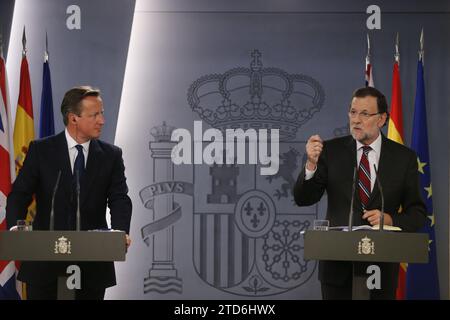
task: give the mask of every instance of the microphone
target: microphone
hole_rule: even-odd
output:
[[[350,231],[351,233],[353,226],[353,220],[354,210],[353,205],[354,207],[354,201],[356,185],[356,174],[357,170],[356,165],[354,168],[353,175],[352,190],[351,199],[349,216],[348,231]]]
[[[76,182],[77,200],[77,204],[76,221],[76,231],[80,231],[80,189],[79,170],[76,170]]]
[[[381,198],[381,213],[379,227],[379,231],[382,232],[384,228],[384,199],[383,192],[377,169],[375,163],[373,166],[375,171],[376,177],[377,185],[379,189]]]
[[[61,170],[59,170],[55,185],[52,196],[51,208],[50,217],[50,221],[49,230],[52,231],[54,230],[54,204],[56,193],[58,188],[61,175]]]

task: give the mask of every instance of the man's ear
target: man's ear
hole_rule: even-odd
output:
[[[386,113],[382,113],[381,116],[379,128],[381,128],[385,125],[387,124],[387,115]]]
[[[76,124],[77,122],[77,117],[76,115],[71,113],[70,115],[69,113],[69,119],[71,123]]]

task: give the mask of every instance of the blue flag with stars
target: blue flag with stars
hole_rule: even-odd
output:
[[[48,60],[46,59],[43,65],[43,79],[41,100],[40,127],[40,132],[39,137],[42,138],[53,135],[55,131],[54,126],[53,102],[52,95],[52,91],[51,78],[49,64]]]
[[[424,227],[421,231],[429,233],[429,262],[426,264],[409,264],[407,270],[407,274],[406,295],[407,299],[440,299],[437,263],[436,254],[435,231],[435,217],[433,209],[432,200],[431,168],[428,147],[428,140],[426,111],[423,63],[421,57],[418,62],[415,104],[411,148],[417,153],[418,168],[419,172],[422,195],[426,205],[428,218]]]

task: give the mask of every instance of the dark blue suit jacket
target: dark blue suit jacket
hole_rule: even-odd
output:
[[[352,182],[353,172],[356,165],[356,142],[350,135],[324,142],[323,150],[319,158],[318,167],[312,179],[306,181],[304,168],[299,176],[293,191],[295,202],[300,206],[307,206],[312,205],[320,200],[326,190],[328,198],[328,203],[326,219],[330,220],[330,226],[347,226],[348,222],[352,192]],[[384,212],[391,215],[394,225],[399,227],[408,232],[416,232],[423,226],[426,220],[426,208],[421,196],[416,153],[410,149],[382,136],[382,141],[378,168],[378,172],[383,191],[385,203]],[[319,265],[319,279],[323,282],[338,285],[344,284],[352,275],[352,264],[346,262],[322,261]],[[354,225],[371,224],[361,218],[363,213],[357,190],[356,190],[354,208]],[[366,210],[381,209],[381,196],[376,182]],[[390,285],[396,284],[398,265],[390,266],[391,272],[384,272],[391,275],[389,282]],[[397,213],[401,205],[403,213]]]
[[[73,194],[72,182],[73,178],[70,163],[67,143],[64,131],[56,135],[31,142],[22,168],[13,185],[12,190],[8,197],[6,211],[7,224],[9,228],[15,225],[18,219],[25,219],[28,207],[32,199],[32,195],[36,194],[36,215],[33,222],[33,230],[49,230],[52,193],[60,170],[61,178],[55,198],[54,209],[55,220],[54,225],[55,230],[69,230],[68,216],[76,198]],[[106,215],[106,206],[110,207],[111,221],[111,228],[122,230],[129,234],[132,205],[128,192],[121,149],[115,146],[99,140],[91,140],[85,172],[81,181],[80,207],[81,225],[81,230],[86,230],[107,228]],[[56,281],[58,274],[64,273],[67,265],[73,263],[47,262],[22,262],[18,277],[21,281],[37,285],[50,283]],[[100,262],[78,263],[74,262],[81,267],[82,287],[101,287],[105,288],[116,284],[113,262]]]

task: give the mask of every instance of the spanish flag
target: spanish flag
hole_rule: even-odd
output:
[[[388,125],[388,138],[397,142],[404,145],[403,135],[404,137],[403,128],[402,101],[402,96],[400,76],[399,67],[399,61],[395,61],[393,69],[393,73],[392,92],[390,110],[390,117]]]
[[[401,144],[404,144],[403,118],[402,109],[402,96],[399,65],[400,61],[399,46],[399,37],[397,32],[395,48],[395,59],[393,69],[392,91],[390,109],[390,116],[388,126],[388,131],[387,136],[388,138]],[[406,282],[406,275],[407,263],[401,263],[400,266],[397,290],[396,295],[396,300],[405,300]]]
[[[30,78],[28,64],[26,56],[25,43],[25,29],[24,32],[24,47],[20,73],[20,83],[18,103],[17,108],[13,135],[14,155],[16,171],[16,176],[22,167],[27,153],[29,144],[34,138],[34,122],[32,100]],[[29,208],[27,220],[33,219],[35,211],[34,200]]]

